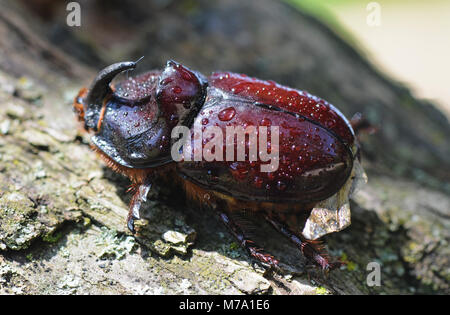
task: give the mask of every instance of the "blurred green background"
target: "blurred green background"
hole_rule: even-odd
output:
[[[413,0],[384,0],[376,1],[380,6],[381,22],[380,26],[369,26],[366,21],[367,17],[374,10],[368,10],[367,5],[373,1],[351,0],[284,0],[309,12],[332,27],[335,31],[348,40],[374,64],[395,79],[410,87],[416,97],[433,100],[450,118],[450,92],[448,76],[450,72],[450,0],[433,0],[429,1]]]

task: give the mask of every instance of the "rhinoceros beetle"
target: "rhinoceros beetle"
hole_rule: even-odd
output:
[[[299,232],[297,219],[299,214],[307,214],[318,203],[336,194],[350,178],[358,149],[357,141],[351,125],[341,112],[327,102],[306,92],[286,87],[271,81],[265,81],[230,72],[217,72],[207,77],[174,61],[168,61],[164,69],[151,71],[112,85],[110,81],[121,72],[137,68],[135,62],[120,62],[103,69],[96,77],[89,89],[83,88],[74,100],[74,109],[85,130],[92,133],[92,146],[112,169],[129,177],[134,191],[130,204],[127,223],[130,230],[135,233],[134,221],[141,218],[140,210],[154,181],[161,176],[181,182],[188,196],[210,206],[252,257],[277,269],[279,261],[249,239],[246,229],[233,214],[245,211],[262,217],[297,246],[308,260],[325,269],[336,267],[340,262],[332,262],[318,243],[307,239]],[[221,138],[214,143],[236,150],[230,154],[231,159],[224,159],[225,153],[210,145],[211,133],[196,135],[196,130],[204,131],[211,127],[215,134],[254,126],[242,137]],[[260,147],[251,154],[249,144],[251,136],[272,136],[276,131],[278,138],[267,141],[267,148]],[[174,136],[173,129],[183,127],[193,136],[180,144],[180,134]],[[263,170],[269,160],[260,158],[263,151],[277,159],[270,169]],[[197,158],[196,144],[191,144],[200,137],[200,150],[210,155]],[[239,143],[247,149],[240,159],[236,159]],[[174,153],[181,153],[181,158],[174,158]]]

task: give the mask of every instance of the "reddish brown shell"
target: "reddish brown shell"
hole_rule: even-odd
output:
[[[206,102],[194,123],[206,131],[206,127],[215,126],[221,129],[224,141],[222,146],[226,147],[225,138],[227,126],[242,127],[254,126],[257,130],[261,126],[279,126],[279,167],[272,172],[261,172],[261,161],[249,162],[248,139],[246,143],[246,161],[225,161],[227,155],[224,148],[223,161],[184,161],[178,164],[179,171],[189,180],[206,188],[219,191],[240,199],[276,202],[306,202],[323,200],[336,193],[342,186],[350,174],[353,164],[353,156],[351,149],[354,139],[353,132],[344,117],[328,103],[307,93],[284,87],[273,82],[267,82],[232,73],[216,73],[211,76]],[[193,126],[191,133],[193,149],[195,135]],[[203,138],[203,148],[208,145],[209,139]],[[235,155],[237,150],[238,141],[235,137]]]
[[[215,72],[210,77],[210,83],[211,85],[233,94],[254,100],[256,102],[268,104],[281,108],[290,112],[302,115],[317,122],[322,126],[336,133],[346,144],[352,144],[354,140],[354,134],[349,123],[343,114],[336,108],[324,100],[307,92],[294,89],[281,85],[273,81],[266,81],[246,76],[246,75],[227,72]]]

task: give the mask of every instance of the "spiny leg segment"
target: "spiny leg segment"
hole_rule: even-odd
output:
[[[127,220],[127,225],[129,230],[134,234],[135,230],[134,224],[135,220],[139,220],[141,217],[140,213],[140,209],[143,203],[147,202],[147,195],[151,188],[152,184],[150,176],[145,179],[143,183],[138,184],[133,187],[135,191],[130,203],[128,215]]]
[[[296,233],[282,223],[278,220],[271,216],[266,215],[265,218],[276,230],[282,234],[298,247],[304,256],[309,260],[320,266],[324,270],[328,270],[336,268],[342,265],[342,262],[331,263],[328,254],[324,253],[324,248],[319,242],[315,241],[308,240],[300,233]]]
[[[263,263],[268,264],[272,268],[276,270],[280,270],[279,265],[279,261],[272,255],[266,252],[253,241],[248,238],[245,234],[245,232],[238,223],[233,220],[227,213],[221,211],[217,211],[218,215],[221,220],[230,231],[235,238],[239,241],[240,246],[244,248],[248,252],[250,256]]]

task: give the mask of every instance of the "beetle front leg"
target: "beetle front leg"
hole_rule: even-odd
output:
[[[270,254],[264,251],[264,249],[258,246],[255,242],[251,240],[245,235],[245,231],[235,222],[231,219],[229,215],[224,212],[218,212],[218,213],[221,220],[227,227],[231,232],[235,238],[239,241],[240,246],[244,248],[249,254],[252,257],[263,263],[268,264],[272,268],[276,270],[280,270],[279,265],[279,261]]]
[[[129,206],[129,210],[127,220],[127,225],[129,230],[135,235],[135,229],[134,224],[135,220],[141,219],[140,210],[142,203],[146,202],[148,194],[151,188],[152,184],[150,177],[147,177],[143,183],[137,185],[135,192],[132,198]]]
[[[271,216],[266,215],[265,218],[275,229],[286,237],[294,244],[298,247],[304,256],[311,261],[318,265],[324,270],[328,270],[333,269],[340,266],[342,264],[339,262],[333,263],[329,261],[329,257],[324,251],[322,246],[317,242],[308,240],[300,233],[296,233],[279,221],[275,219]]]

